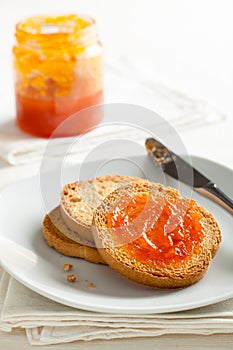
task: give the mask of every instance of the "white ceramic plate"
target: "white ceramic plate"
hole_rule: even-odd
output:
[[[192,194],[194,198],[214,214],[222,229],[223,240],[219,251],[212,263],[205,277],[198,283],[185,289],[175,290],[156,290],[135,284],[122,277],[106,266],[92,264],[82,260],[64,257],[46,245],[41,235],[41,227],[45,210],[41,196],[40,184],[38,176],[17,183],[3,190],[0,194],[0,260],[3,267],[16,279],[35,291],[58,302],[78,308],[103,312],[124,313],[161,313],[194,308],[217,302],[233,296],[233,234],[232,230],[233,224],[233,217],[214,203],[197,194]],[[154,167],[146,156],[130,158],[128,166],[122,160],[103,167],[98,175],[118,173],[141,176],[145,173],[149,173],[151,179],[157,177]],[[204,159],[193,157],[193,164],[219,184],[226,193],[233,197],[232,179],[233,172],[222,166]],[[49,173],[44,178],[47,182],[51,207],[59,202],[59,193],[55,191],[53,175]],[[77,282],[73,284],[66,282],[66,274],[63,270],[63,263],[73,263],[74,271],[77,276]],[[77,174],[77,168],[66,169],[63,182],[68,182],[75,179]],[[90,177],[90,171],[96,167],[91,164],[82,169],[82,178]],[[165,179],[173,186],[178,185],[173,181]],[[91,287],[87,281],[94,282],[95,287]]]

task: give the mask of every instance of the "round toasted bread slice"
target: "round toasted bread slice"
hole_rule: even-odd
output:
[[[205,209],[192,200],[181,198],[178,191],[172,188],[164,188],[161,184],[143,183],[132,183],[113,192],[107,196],[95,212],[93,219],[93,236],[95,240],[97,249],[104,260],[111,268],[127,278],[138,283],[159,288],[179,288],[188,286],[193,284],[200,280],[206,272],[211,260],[217,252],[221,239],[221,234],[219,226],[213,216]],[[136,222],[136,228],[131,226],[129,214],[121,217],[120,235],[126,231],[133,236],[131,241],[120,241],[119,237],[116,233],[109,224],[109,217],[115,219],[117,215],[122,215],[121,208],[122,202],[127,207],[127,200],[145,197],[153,201],[146,209],[141,211]],[[185,249],[179,249],[176,247],[181,247],[185,239],[190,239],[188,228],[185,232],[181,231],[175,231],[177,227],[184,227],[184,220],[190,220],[189,228],[198,230],[196,237],[201,241],[189,246],[190,252],[187,251],[188,243]],[[170,203],[173,214],[172,219],[168,216],[165,223],[161,224],[159,220],[163,220],[162,209],[154,223],[150,222],[157,210],[156,203]],[[171,241],[170,246],[165,250],[165,242],[156,243],[156,235],[162,234],[165,240]],[[170,231],[170,233],[166,233],[165,226],[178,218],[178,223]],[[187,206],[184,213],[181,215],[176,206],[179,201]],[[150,224],[149,229],[157,228],[151,231],[154,236],[150,236],[148,244],[148,234],[144,227]],[[164,255],[163,251],[168,252],[170,248],[176,248],[172,252],[172,259],[168,259],[169,255]],[[128,210],[134,213],[137,208],[133,208],[131,201]],[[140,230],[140,235],[136,236],[132,229]],[[156,260],[155,254],[165,259]],[[173,238],[175,233],[179,232],[179,237]],[[187,211],[192,204],[192,211]],[[186,215],[183,220],[182,215]],[[142,252],[144,256],[142,259]]]
[[[43,234],[44,238],[48,245],[56,250],[62,254],[71,257],[75,257],[84,259],[90,262],[96,263],[100,263],[105,264],[102,258],[98,252],[97,249],[75,242],[68,238],[70,235],[70,230],[65,224],[61,216],[59,207],[57,207],[50,212],[50,213],[45,216],[43,223]]]
[[[70,238],[74,241],[80,243],[80,239],[86,241],[88,246],[96,246],[92,234],[92,229],[91,231],[94,210],[98,207],[105,197],[110,193],[123,185],[128,184],[134,181],[140,181],[140,179],[135,177],[114,175],[116,176],[107,176],[99,177],[95,179],[86,181],[80,181],[64,186],[61,196],[60,210],[64,221],[70,230]]]

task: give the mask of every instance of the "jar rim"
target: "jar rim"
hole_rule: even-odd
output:
[[[42,36],[44,37],[54,35],[71,35],[75,33],[81,36],[88,31],[93,30],[96,26],[96,21],[91,17],[73,14],[67,14],[69,15],[47,16],[45,15],[29,17],[21,21],[16,24],[16,31],[24,32],[26,35],[35,36]]]

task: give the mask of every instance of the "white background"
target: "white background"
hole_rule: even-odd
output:
[[[105,57],[113,57],[128,56],[130,60],[139,62],[146,69],[157,79],[194,96],[206,98],[213,104],[220,107],[224,111],[233,113],[232,101],[233,85],[233,0],[227,0],[42,0],[38,1],[32,0],[0,0],[0,73],[1,81],[0,88],[1,110],[3,114],[14,112],[13,97],[13,80],[11,51],[14,41],[14,30],[16,22],[28,16],[40,14],[66,13],[73,12],[90,15],[97,19],[100,35],[105,51]]]
[[[22,19],[33,15],[46,14],[77,13],[89,15],[95,18],[98,24],[99,35],[104,47],[104,54],[106,59],[116,61],[121,57],[127,57],[130,64],[138,66],[156,81],[177,89],[191,96],[205,99],[228,115],[228,121],[212,126],[208,125],[197,130],[191,129],[180,135],[189,153],[205,157],[229,166],[233,168],[233,154],[225,151],[233,148],[233,47],[233,0],[39,0],[0,0],[0,75],[1,79],[0,90],[0,129],[1,122],[9,118],[14,119],[15,112],[14,97],[14,87],[12,63],[12,47],[14,43],[15,24]],[[25,173],[24,167],[22,173],[23,177]]]

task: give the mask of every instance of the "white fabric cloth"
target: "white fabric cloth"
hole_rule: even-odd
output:
[[[144,315],[126,315],[101,313],[82,310],[69,307],[55,302],[37,294],[16,281],[0,268],[1,279],[0,284],[0,330],[9,332],[16,327],[21,327],[25,329],[28,341],[33,345],[43,345],[63,343],[79,340],[109,339],[129,337],[153,337],[165,334],[186,334],[190,333],[195,334],[233,333],[233,298],[219,303],[204,307],[175,313]]]
[[[190,97],[178,91],[169,88],[155,81],[144,73],[140,72],[140,68],[132,66],[126,59],[122,58],[117,63],[105,63],[105,103],[114,103],[118,102],[135,104],[152,109],[163,117],[175,127],[179,131],[214,122],[226,118],[225,114],[220,112],[205,101]],[[15,124],[14,120],[9,120],[0,125],[0,158],[12,165],[16,165],[29,163],[41,160],[45,148],[48,140],[39,138],[32,137],[20,131]],[[83,148],[79,148],[78,153],[82,153],[91,148],[92,144],[90,142],[84,144]],[[109,134],[105,135],[110,138],[113,131],[109,129]]]

